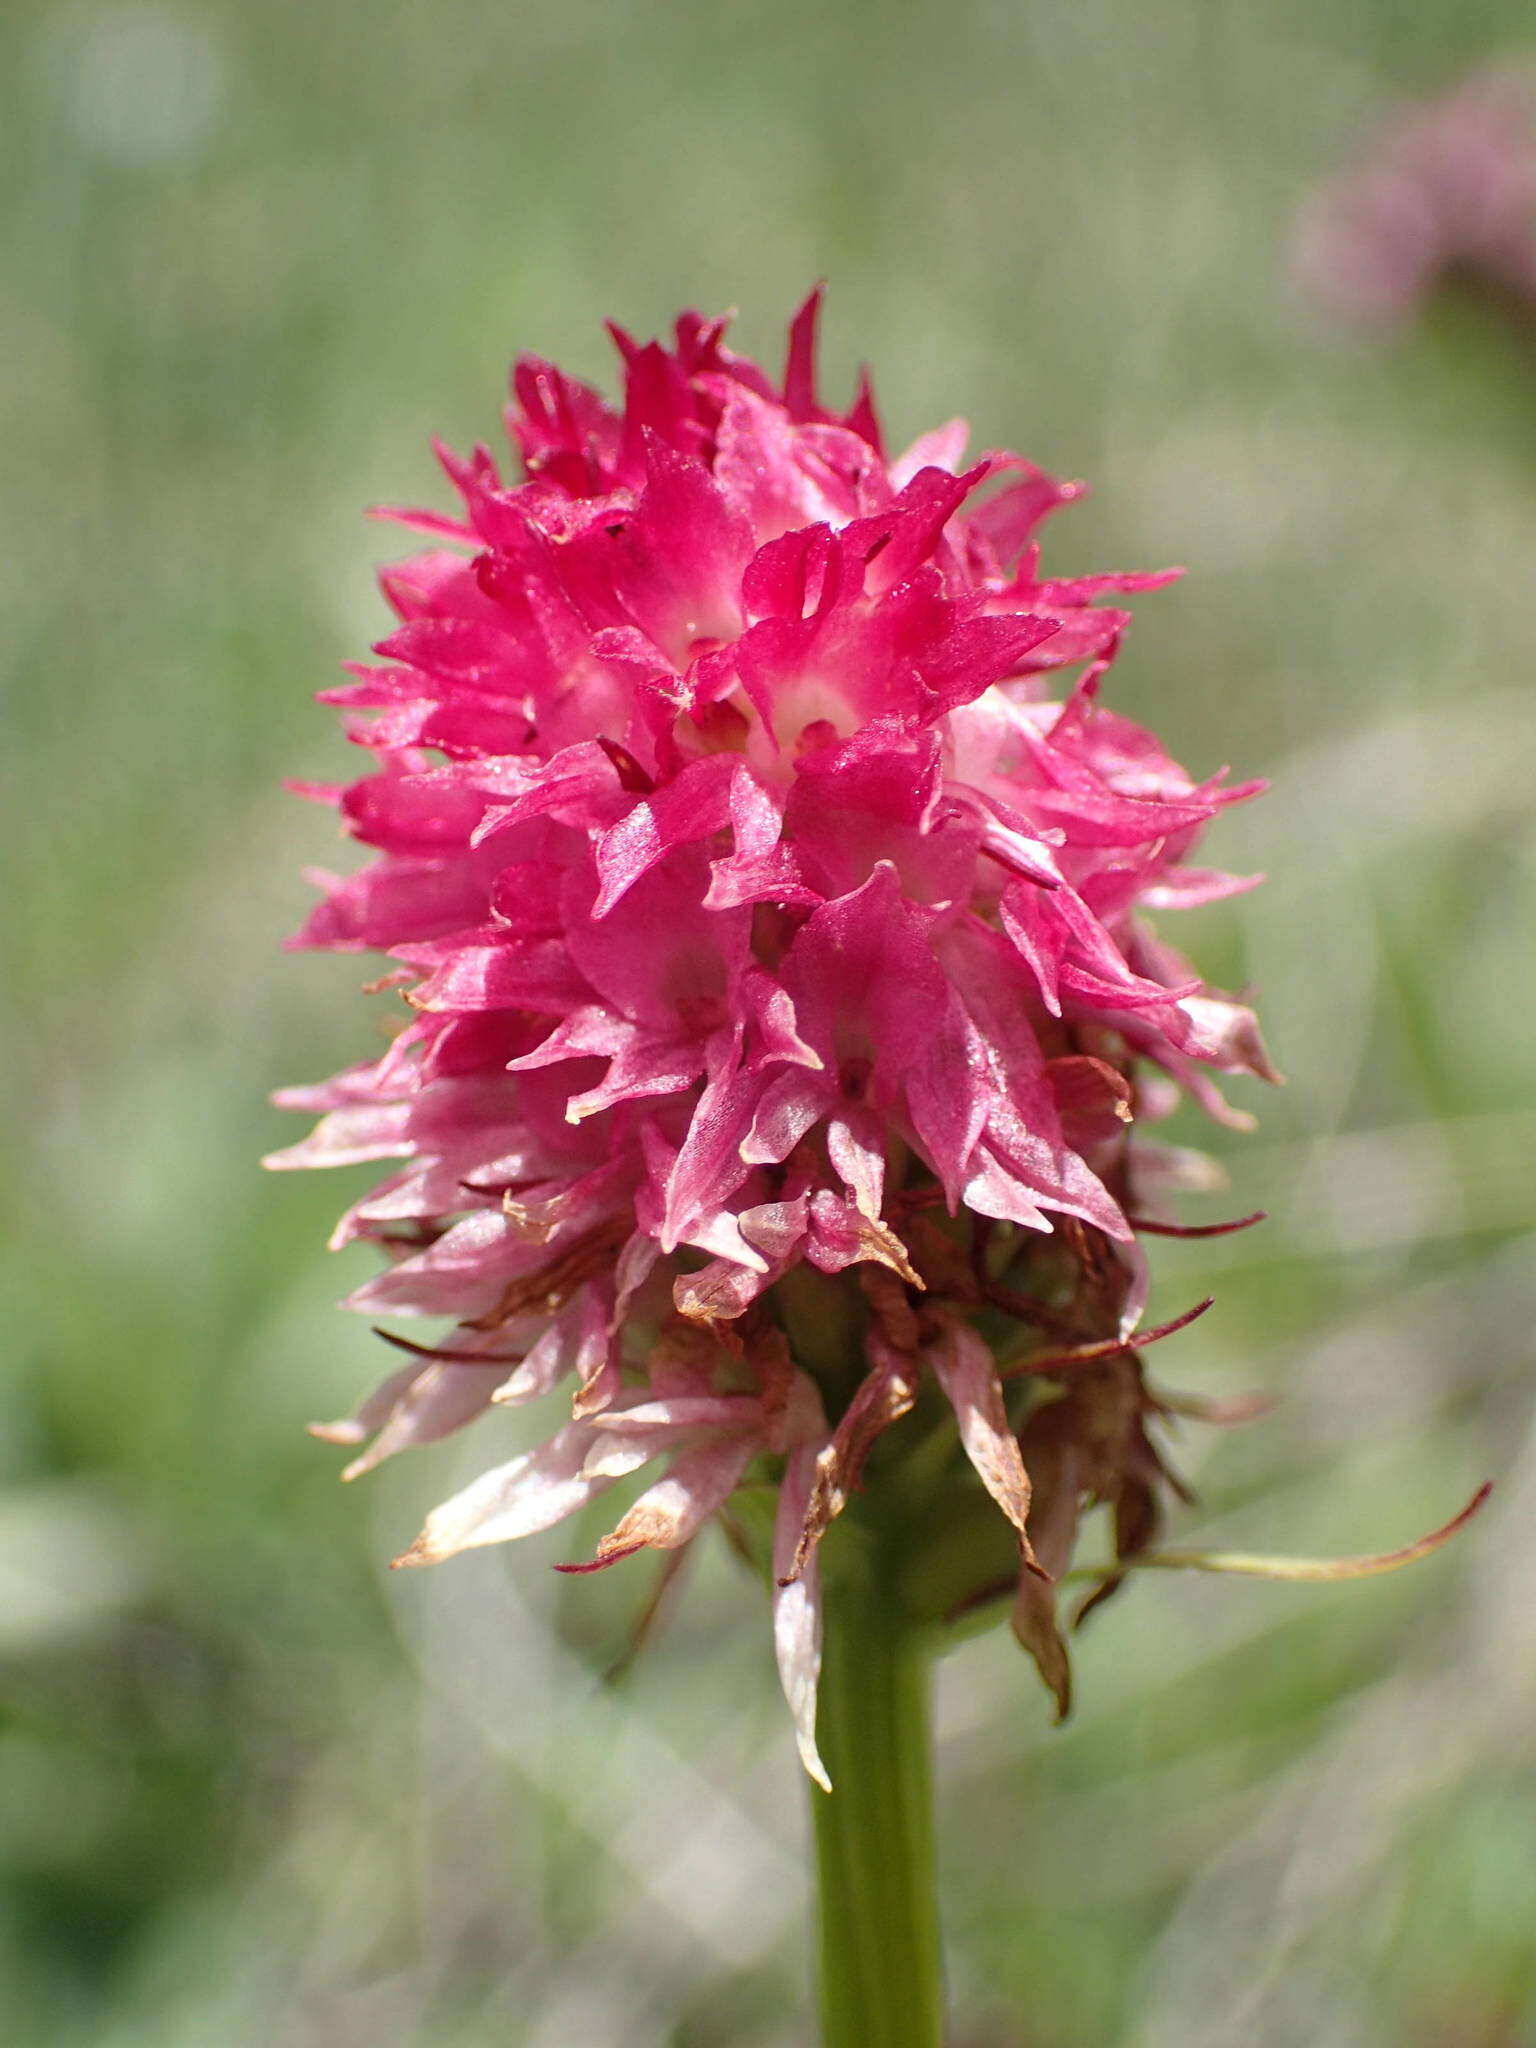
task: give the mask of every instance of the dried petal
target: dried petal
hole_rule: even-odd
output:
[[[1009,1424],[996,1363],[986,1343],[966,1324],[948,1320],[936,1343],[924,1352],[954,1409],[964,1449],[986,1488],[1017,1529],[1025,1562],[1045,1575],[1033,1549],[1027,1529],[1031,1488],[1018,1443]]]
[[[1150,1552],[1127,1562],[1142,1568],[1204,1571],[1300,1582],[1323,1582],[1374,1576],[1394,1571],[1430,1555],[1456,1535],[1482,1507],[1492,1490],[1490,1482],[1483,1484],[1464,1507],[1445,1524],[1402,1548],[1386,1552],[1328,1559],[1193,1551]]]

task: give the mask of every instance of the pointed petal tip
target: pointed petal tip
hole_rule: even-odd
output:
[[[1156,1389],[1151,1391],[1154,1402],[1160,1412],[1217,1427],[1236,1427],[1262,1418],[1274,1412],[1280,1404],[1280,1395],[1270,1390],[1258,1389],[1227,1396],[1207,1396]]]
[[[1128,1351],[1140,1351],[1183,1330],[1206,1313],[1214,1305],[1215,1297],[1210,1295],[1178,1317],[1158,1326],[1142,1327],[1133,1318],[1123,1323],[1115,1338],[1026,1358],[1003,1369],[1000,1376],[1008,1382],[1022,1375],[1056,1374]]]
[[[1243,1231],[1267,1221],[1269,1213],[1260,1209],[1235,1219],[1207,1224],[1187,1225],[1168,1223],[1156,1218],[1129,1215],[1126,1219],[1134,1230],[1151,1235],[1190,1239],[1214,1238]]]
[[[647,1545],[643,1542],[629,1542],[607,1549],[600,1545],[598,1553],[592,1559],[555,1563],[553,1569],[563,1575],[572,1576],[587,1575],[604,1570],[645,1549]]]
[[[306,1433],[321,1441],[345,1447],[352,1446],[362,1442],[367,1433],[365,1427],[353,1418],[344,1418],[333,1422],[314,1421],[305,1425]]]
[[[1141,1348],[1178,1333],[1202,1317],[1214,1306],[1215,1296],[1209,1294],[1180,1316],[1148,1329],[1140,1327],[1139,1318],[1132,1316],[1128,1326],[1122,1322],[1120,1334],[1127,1347]]]
[[[1417,1562],[1439,1550],[1460,1533],[1482,1508],[1493,1490],[1493,1481],[1485,1481],[1461,1510],[1446,1523],[1409,1544],[1387,1552],[1327,1558],[1268,1556],[1258,1554],[1187,1551],[1150,1552],[1143,1556],[1118,1560],[1117,1572],[1133,1567],[1181,1569],[1259,1577],[1279,1581],[1318,1583],[1383,1575]]]

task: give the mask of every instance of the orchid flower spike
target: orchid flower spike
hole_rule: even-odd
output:
[[[912,1519],[913,1599],[938,1618],[1007,1583],[1017,1631],[1065,1711],[1069,1676],[1054,1594],[1088,1504],[1111,1506],[1118,1571],[1149,1551],[1165,1474],[1136,1344],[1148,1279],[1138,1233],[1177,1229],[1165,1206],[1191,1160],[1142,1136],[1178,1092],[1234,1123],[1216,1076],[1274,1078],[1251,1010],[1205,983],[1147,920],[1251,885],[1194,863],[1203,828],[1259,785],[1192,776],[1102,697],[1128,618],[1118,601],[1176,573],[1046,577],[1039,530],[1082,491],[1009,452],[967,457],[958,419],[888,455],[867,384],[844,413],[817,394],[814,293],[793,321],[782,379],[727,348],[724,321],[683,314],[670,347],[616,333],[625,391],[619,408],[543,360],[518,361],[508,422],[520,474],[510,482],[487,449],[442,457],[459,510],[384,512],[433,543],[382,577],[399,624],[329,701],[373,765],[345,787],[314,789],[373,857],[356,873],[331,877],[296,946],[387,953],[407,1012],[385,1055],[278,1099],[321,1120],[277,1167],[399,1163],[342,1218],[333,1241],[373,1240],[388,1262],[349,1302],[370,1317],[447,1319],[433,1342],[396,1338],[399,1366],[351,1417],[316,1429],[354,1452],[347,1476],[565,1384],[570,1414],[547,1442],[494,1467],[432,1513],[399,1564],[422,1565],[549,1528],[642,1473],[582,1570],[683,1547],[748,1489],[778,1491],[771,1559],[777,1654],[806,1766],[815,1776],[820,1539],[861,1488],[896,1488]],[[991,1517],[957,1581],[923,1580],[924,1532]]]
[[[1453,286],[1481,297],[1527,330],[1536,316],[1536,74],[1507,63],[1479,70],[1429,101],[1403,109],[1371,142],[1360,159],[1323,181],[1303,206],[1293,230],[1292,271],[1299,288],[1334,324],[1366,333],[1392,330],[1421,314],[1435,293]]]

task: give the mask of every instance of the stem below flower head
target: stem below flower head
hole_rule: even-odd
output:
[[[834,1787],[830,1795],[812,1787],[820,1912],[820,1988],[823,2048],[940,2048],[944,2038],[943,1990],[935,1877],[928,1720],[929,1656],[925,1630],[905,1610],[896,1593],[891,1556],[873,1528],[845,1526],[830,1533],[844,1538],[827,1592],[823,1665],[818,1708],[818,1743]]]

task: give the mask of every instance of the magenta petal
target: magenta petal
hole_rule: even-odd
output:
[[[690,763],[672,783],[634,806],[599,842],[596,861],[602,886],[592,914],[603,918],[629,889],[673,849],[720,830],[730,819],[731,784],[736,765],[728,757],[712,756]]]

